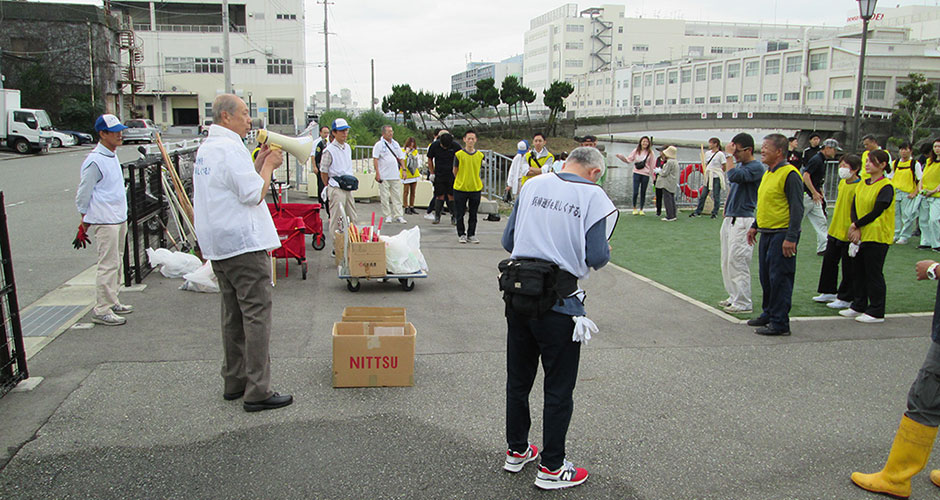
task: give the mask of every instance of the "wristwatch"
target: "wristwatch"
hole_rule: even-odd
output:
[[[926,273],[927,277],[931,280],[937,280],[937,276],[936,269],[940,263],[934,263],[927,269]]]

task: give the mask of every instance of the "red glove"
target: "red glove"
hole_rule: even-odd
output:
[[[80,223],[76,237],[72,242],[75,249],[81,249],[85,248],[87,244],[91,242],[91,241],[86,232],[85,225]]]

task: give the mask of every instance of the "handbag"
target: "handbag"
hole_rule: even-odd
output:
[[[358,189],[359,183],[358,178],[352,175],[342,175],[334,177],[334,178],[341,189],[345,191],[354,191]]]

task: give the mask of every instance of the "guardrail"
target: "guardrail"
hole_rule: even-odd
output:
[[[0,398],[12,389],[20,382],[28,378],[28,373],[24,343],[12,264],[11,249],[8,230],[3,192],[0,192]]]

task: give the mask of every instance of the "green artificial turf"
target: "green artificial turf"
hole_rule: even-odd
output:
[[[689,218],[689,211],[680,211],[676,222],[664,222],[651,211],[644,216],[635,216],[628,210],[622,212],[615,232],[611,239],[612,262],[716,308],[718,302],[727,298],[721,275],[719,234],[722,218],[710,219],[709,216]],[[915,281],[914,266],[920,260],[928,259],[940,261],[940,255],[932,251],[916,249],[918,238],[912,238],[908,245],[892,245],[888,252],[884,268],[887,290],[886,313],[933,312],[937,284],[930,281]],[[816,295],[822,257],[815,255],[815,233],[804,218],[804,228],[797,253],[797,264],[791,316],[835,316],[839,312],[810,300]],[[758,273],[757,249],[755,244],[751,265],[752,291],[755,313],[759,313],[762,293]],[[751,317],[749,313],[738,317]]]

